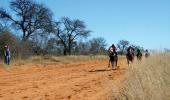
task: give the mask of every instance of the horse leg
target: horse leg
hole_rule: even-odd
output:
[[[117,65],[118,61],[118,59],[116,59],[116,66],[119,70],[119,66]]]
[[[114,61],[111,61],[112,67],[113,69],[114,67]]]
[[[130,64],[130,59],[127,59],[127,63],[129,67]]]
[[[115,61],[117,67],[117,64],[118,60]]]
[[[108,67],[110,67],[111,59],[110,61],[110,57],[109,60]]]
[[[129,59],[127,55],[126,59],[127,57],[127,63],[129,67]]]
[[[134,59],[133,57],[131,61],[133,64]]]
[[[127,53],[126,56],[128,67],[129,65],[129,58]]]
[[[117,67],[118,58],[119,57],[115,56],[115,64]]]

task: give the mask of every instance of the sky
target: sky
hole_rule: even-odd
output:
[[[123,40],[121,39],[127,40],[134,44],[141,46],[147,49],[158,49],[169,48],[170,50],[170,0],[36,0],[39,2],[44,4],[52,10],[55,19],[58,20],[62,17],[68,17],[72,19],[79,19],[84,21],[87,26],[87,30],[88,29],[92,31],[90,38],[96,37],[101,37],[105,38],[108,45],[111,45],[112,43],[117,44],[119,40]],[[0,0],[0,7],[9,8],[9,1],[11,0]]]

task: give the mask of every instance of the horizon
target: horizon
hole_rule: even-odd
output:
[[[159,50],[166,48],[170,49],[170,44],[169,46],[170,41],[169,36],[170,38],[170,29],[169,31],[170,23],[170,1],[166,0],[144,0],[140,1],[132,0],[125,1],[127,0],[122,0],[118,1],[114,0],[106,0],[108,1],[100,0],[102,1],[94,0],[93,1],[89,0],[84,1],[76,0],[69,1],[63,0],[35,0],[38,2],[45,4],[53,13],[55,20],[59,20],[60,18],[64,16],[68,17],[72,19],[79,19],[84,21],[87,26],[87,29],[92,30],[91,36],[89,38],[99,37],[103,37],[106,41],[109,47],[112,43],[117,44],[119,40],[128,40],[130,43],[144,47],[146,49],[154,49]],[[0,7],[2,7],[9,10],[9,2],[10,0],[3,1],[1,0],[0,2],[2,5]]]

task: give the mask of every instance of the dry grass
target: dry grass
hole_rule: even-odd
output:
[[[108,59],[108,56],[102,55],[97,55],[85,56],[82,55],[78,56],[33,56],[27,59],[22,59],[20,58],[16,59],[12,59],[11,61],[11,65],[5,65],[2,60],[0,63],[0,66],[3,67],[9,67],[14,65],[17,66],[23,65],[31,63],[32,64],[66,64],[80,62],[89,61],[93,60],[98,61],[105,59]]]
[[[100,60],[107,59],[107,56],[102,55],[92,56],[86,56],[80,55],[82,56],[45,56],[41,57],[43,56],[38,56],[32,57],[27,60],[28,62],[37,63],[43,63],[43,62],[48,64],[49,63],[64,63],[65,64],[78,62],[87,61],[96,60]]]
[[[129,68],[127,79],[124,81],[122,91],[121,89],[121,93],[118,98],[121,100],[170,100],[170,54],[157,54],[153,56],[152,56],[147,59],[143,59],[145,60],[139,64],[132,65],[130,69]]]

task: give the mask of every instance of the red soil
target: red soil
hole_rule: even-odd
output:
[[[106,60],[95,60],[84,62],[77,62],[69,64],[34,64],[27,64],[19,66],[20,67],[12,66],[14,68],[6,69],[1,67],[0,70],[0,100],[108,100],[112,98],[118,91],[117,89],[121,86],[121,81],[125,78],[125,74],[127,67],[125,59],[121,59],[118,64],[121,67],[117,70],[111,70],[111,68],[108,68],[108,61]]]

